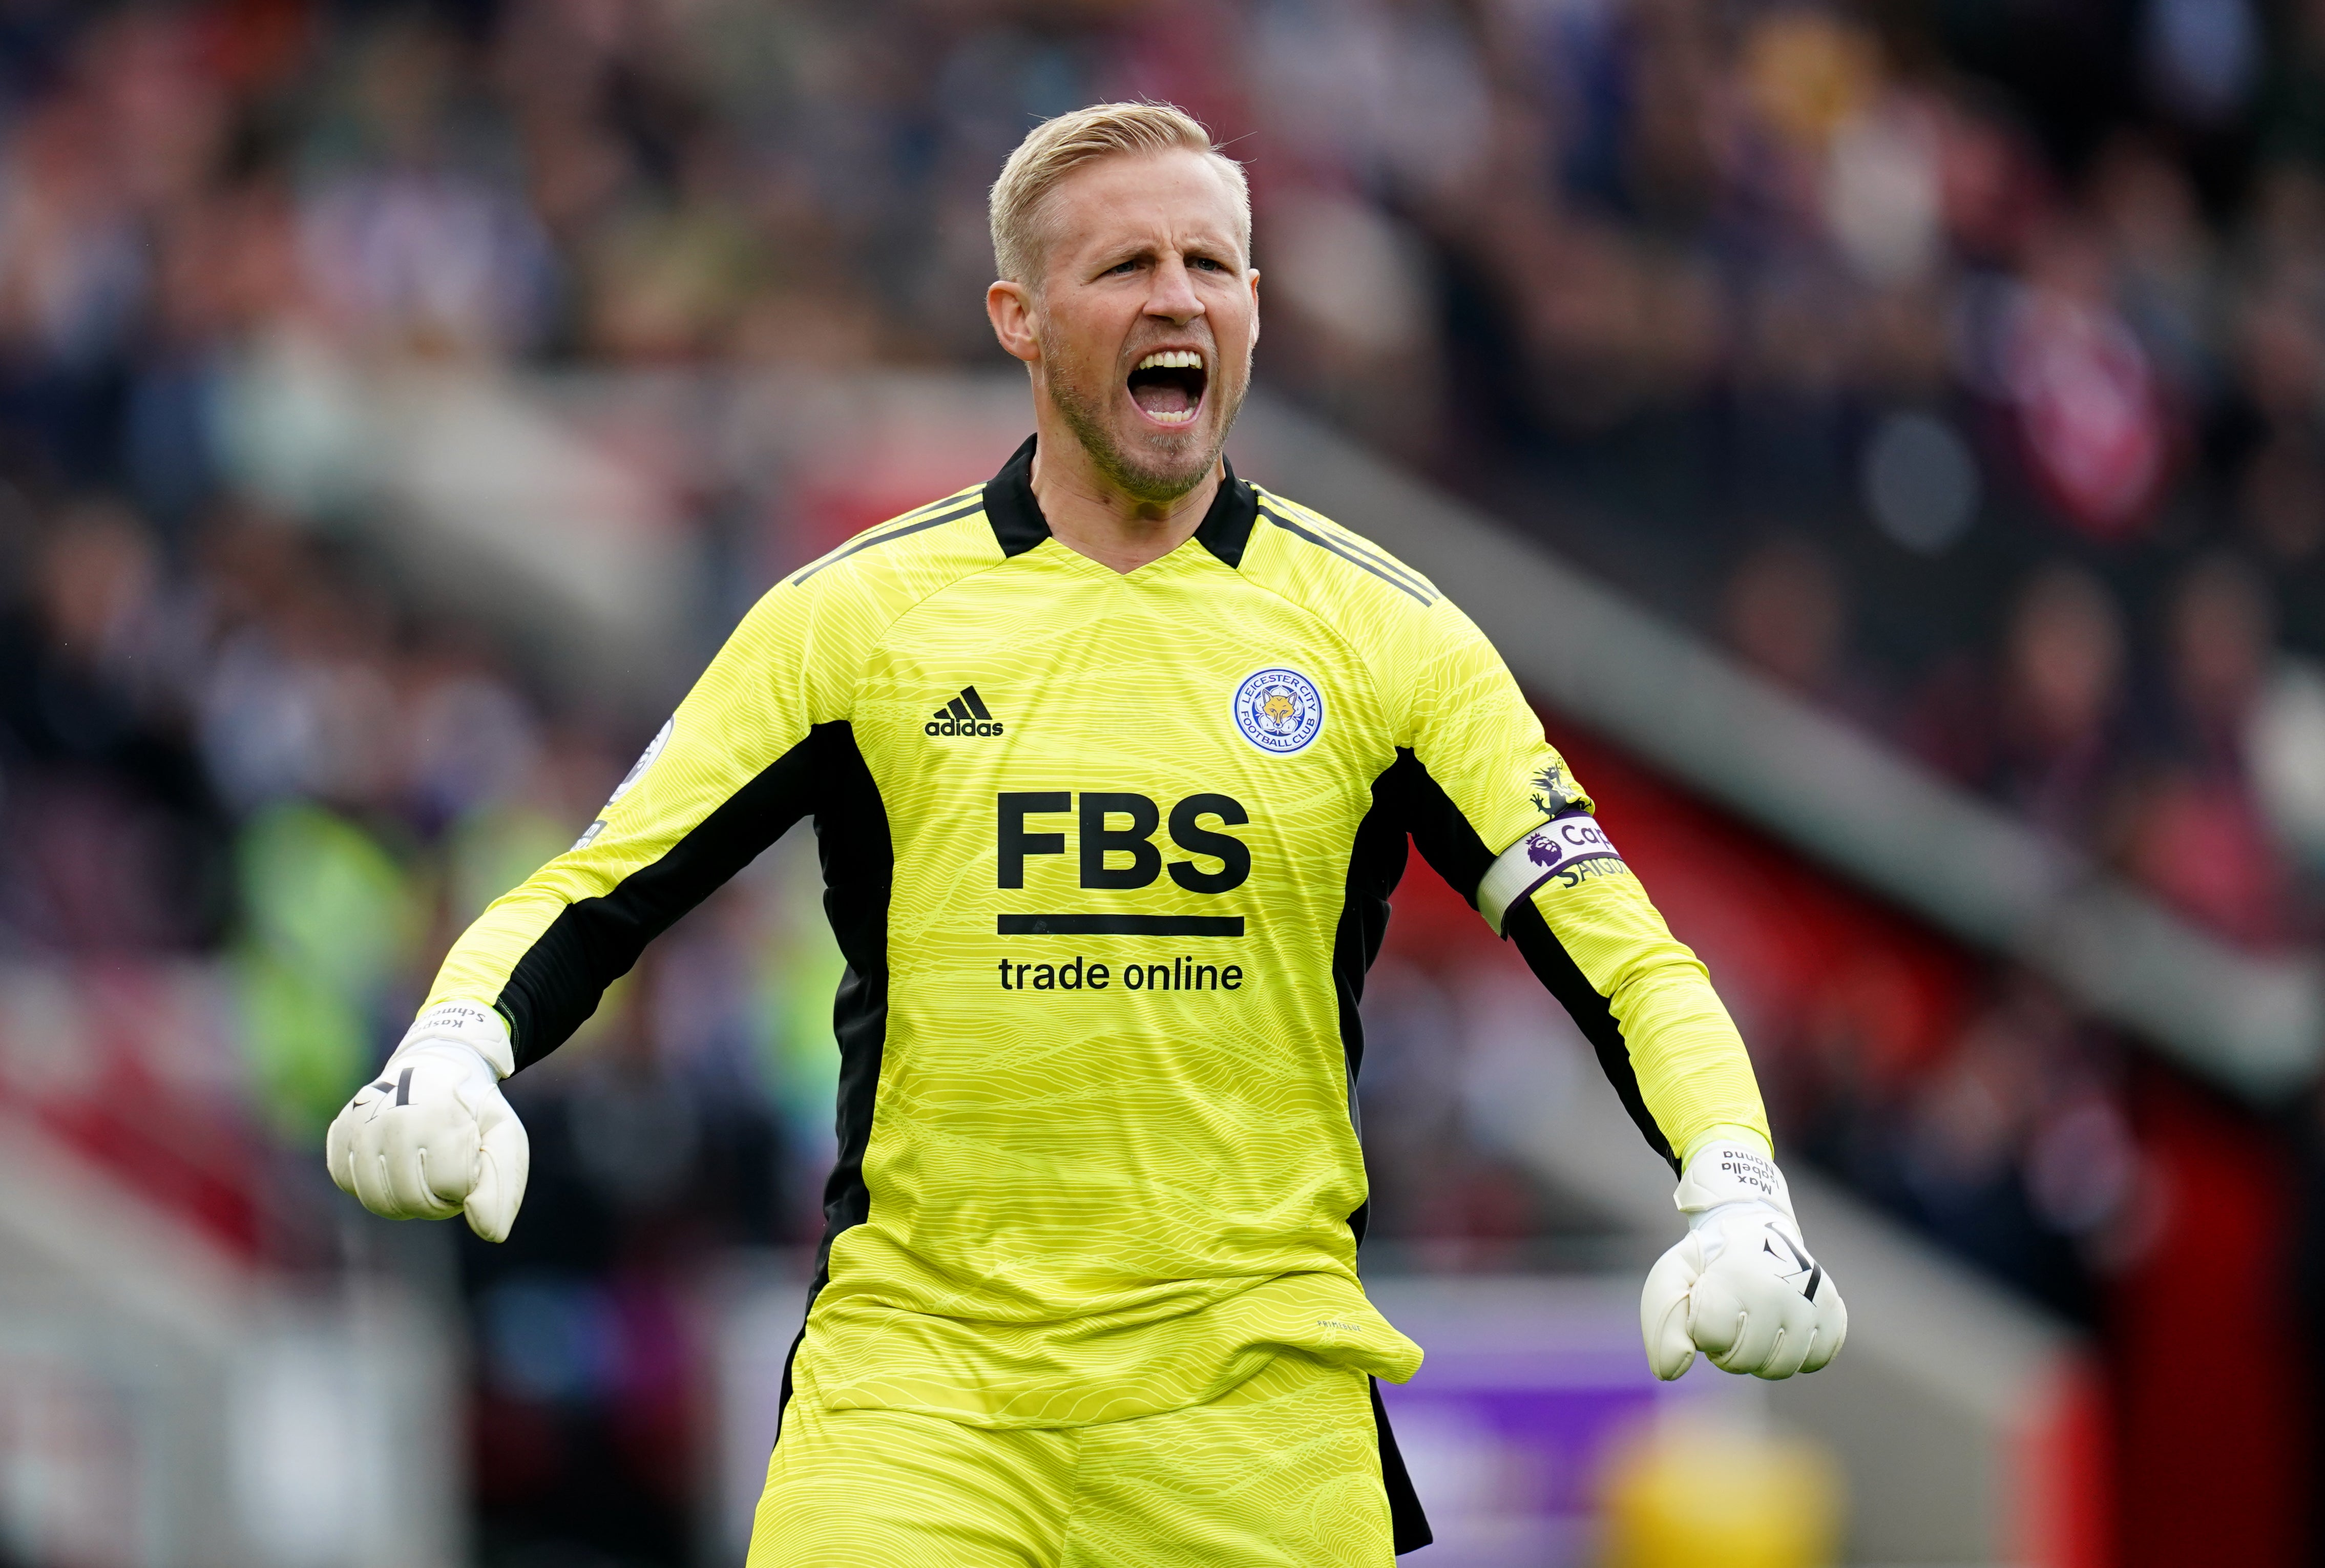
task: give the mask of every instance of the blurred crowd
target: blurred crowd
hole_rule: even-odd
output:
[[[249,366],[284,359],[522,373],[999,365],[984,319],[986,185],[1032,120],[1106,96],[1171,98],[1205,117],[1252,173],[1267,313],[1259,379],[1594,567],[1848,722],[1878,732],[2241,946],[2280,950],[2318,938],[2325,849],[2325,6],[2194,0],[2075,8],[1623,0],[0,0],[0,960],[83,962],[198,954],[219,966],[254,1115],[298,1155],[407,1019],[451,932],[582,825],[659,715],[579,699],[511,628],[449,611],[327,506],[305,513],[253,494]],[[688,1399],[675,1277],[714,1246],[811,1239],[831,1101],[828,1003],[837,969],[803,865],[776,856],[686,923],[570,1052],[522,1086],[541,1164],[522,1248],[464,1254],[485,1364],[486,1498],[509,1521],[659,1497],[600,1533],[642,1542],[683,1528],[671,1432]],[[2005,979],[1958,1021],[1942,1067],[1872,1096],[1812,1014],[1749,1016],[1788,1136],[2045,1300],[2088,1311],[2088,1274],[2126,1248],[2138,1180],[2113,1059],[2050,1001]],[[1589,1254],[1590,1226],[1464,1133],[1463,1083],[1422,1065],[1431,1044],[1479,1028],[1461,967],[1394,949],[1372,1006],[1382,1044],[1366,1116],[1385,1180],[1376,1233],[1422,1265],[1495,1267]],[[274,1223],[291,1253],[329,1249],[329,1194]]]
[[[43,512],[19,500],[0,532],[0,1104],[39,1118],[159,1203],[273,1268],[310,1275],[387,1248],[459,1248],[421,1272],[456,1276],[471,1314],[477,1370],[470,1393],[482,1547],[495,1563],[592,1545],[621,1562],[682,1561],[704,1453],[699,1288],[730,1248],[796,1248],[817,1235],[837,1067],[828,1018],[839,964],[822,924],[813,862],[791,845],[719,894],[614,989],[580,1039],[511,1089],[533,1148],[524,1225],[500,1248],[443,1228],[389,1239],[358,1234],[361,1218],[320,1174],[320,1130],[406,1026],[449,939],[491,899],[564,847],[620,775],[629,729],[619,715],[560,713],[484,627],[430,617],[383,564],[353,545],[242,507],[210,513],[178,548],[119,501],[70,500]]]
[[[1262,376],[1724,637],[1776,678],[1885,733],[2245,944],[2283,945],[2315,934],[2325,683],[2325,12],[2237,0],[2167,0],[2056,14],[1653,0],[1255,0],[1250,4],[467,0],[243,0],[98,6],[14,0],[0,9],[0,459],[37,515],[96,496],[150,538],[164,572],[187,570],[251,440],[230,391],[238,365],[291,348],[343,359],[610,368],[997,362],[982,316],[985,184],[1031,119],[1105,94],[1169,97],[1201,113],[1251,166],[1270,313]]]

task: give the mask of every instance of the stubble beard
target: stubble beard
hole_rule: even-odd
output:
[[[1108,416],[1108,404],[1119,387],[1088,388],[1055,374],[1055,367],[1064,363],[1061,343],[1043,334],[1044,385],[1048,397],[1094,464],[1111,484],[1138,501],[1160,505],[1174,501],[1198,487],[1217,464],[1242,400],[1248,376],[1238,375],[1231,386],[1223,373],[1209,376],[1200,427],[1181,433],[1150,439],[1156,450],[1151,457],[1126,450]]]

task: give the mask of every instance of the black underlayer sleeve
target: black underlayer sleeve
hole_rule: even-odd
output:
[[[1594,988],[1551,931],[1531,899],[1522,899],[1505,917],[1504,930],[1542,984],[1565,1008],[1593,1047],[1600,1065],[1625,1108],[1652,1148],[1677,1170],[1680,1162],[1645,1105],[1627,1044],[1607,1000]],[[1414,843],[1429,864],[1457,891],[1471,901],[1496,856],[1412,751],[1402,749],[1384,782],[1394,791]]]
[[[853,750],[845,723],[816,726],[807,736],[714,810],[665,853],[625,878],[606,895],[576,902],[562,911],[518,961],[496,1004],[511,1024],[516,1065],[521,1069],[548,1055],[595,1012],[605,988],[633,968],[646,944],[723,885],[803,816],[815,810],[829,755],[839,743]]]

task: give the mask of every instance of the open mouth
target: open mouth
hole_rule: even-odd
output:
[[[1191,423],[1200,409],[1208,383],[1208,374],[1201,353],[1192,350],[1165,350],[1146,355],[1127,377],[1127,388],[1134,402],[1148,418],[1164,426]]]

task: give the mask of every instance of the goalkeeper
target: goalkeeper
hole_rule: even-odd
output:
[[[993,329],[1030,372],[1036,433],[992,479],[869,530],[775,586],[754,608],[575,846],[492,905],[457,942],[406,1041],[329,1131],[333,1178],[382,1215],[467,1218],[488,1239],[507,1235],[525,1185],[526,1140],[497,1083],[559,1046],[650,941],[803,816],[816,823],[830,920],[848,968],[837,997],[839,1155],[826,1192],[827,1227],[750,1551],[752,1567],[1381,1563],[1430,1538],[1372,1381],[1411,1378],[1422,1351],[1368,1304],[1356,1270],[1367,1189],[1350,1105],[1363,1046],[1357,1004],[1411,842],[1523,956],[1582,1027],[1648,1143],[1675,1167],[1688,1233],[1648,1276],[1642,1320],[1653,1370],[1676,1378],[1700,1350],[1725,1369],[1777,1378],[1820,1367],[1840,1348],[1846,1313],[1794,1222],[1745,1048],[1696,958],[1671,936],[1491,646],[1425,578],[1355,534],[1235,473],[1221,453],[1248,382],[1259,318],[1245,176],[1192,119],[1169,107],[1108,104],[1046,122],[1016,148],[991,193]]]

